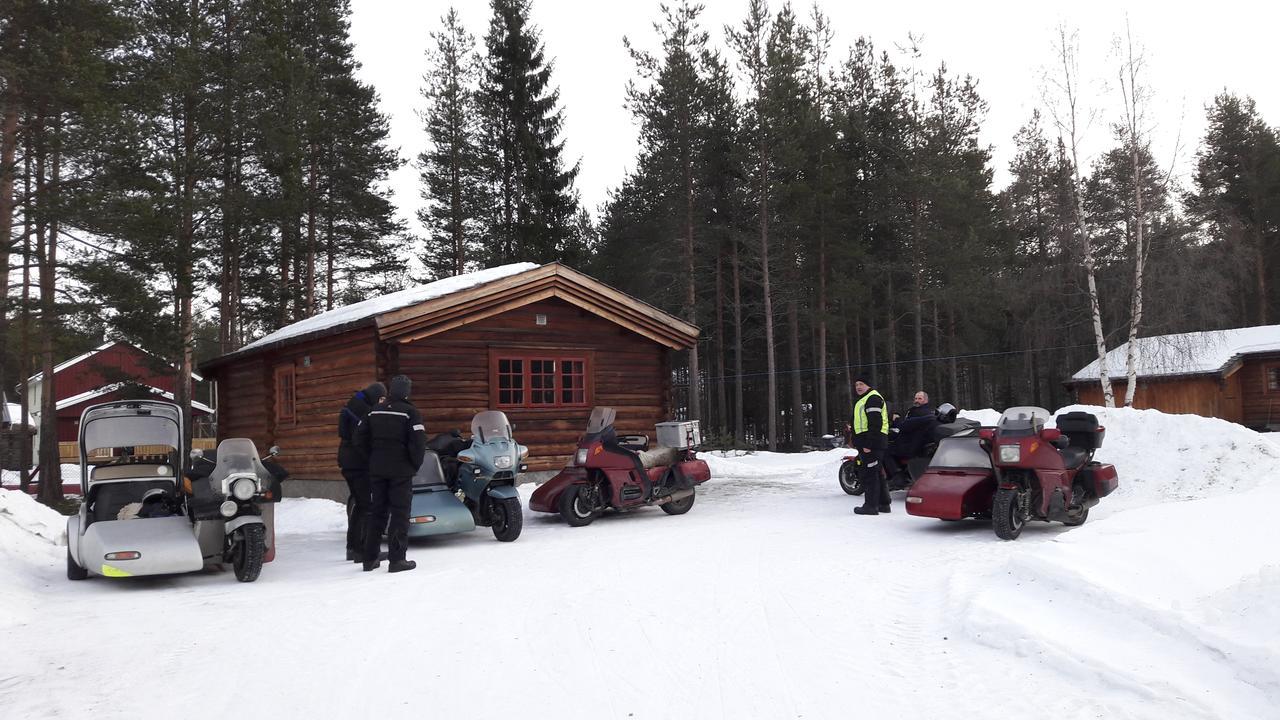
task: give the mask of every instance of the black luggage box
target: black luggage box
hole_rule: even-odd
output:
[[[1056,419],[1056,426],[1062,433],[1068,437],[1072,446],[1091,450],[1095,450],[1102,446],[1105,435],[1105,429],[1100,426],[1095,415],[1080,410],[1059,415]]]

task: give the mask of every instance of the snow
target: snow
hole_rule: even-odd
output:
[[[69,407],[73,407],[89,400],[120,390],[131,383],[117,382],[78,394],[58,401],[55,408],[59,410]],[[146,385],[133,384],[134,387],[140,387],[169,401],[174,401],[175,395],[171,392]],[[191,409],[213,415],[213,409],[207,405],[191,399]]]
[[[20,403],[6,403],[6,420],[12,423],[20,423],[23,416]],[[36,427],[35,422],[28,413],[26,423],[27,427]]]
[[[534,269],[539,266],[532,263],[514,263],[456,276],[409,288],[324,312],[284,327],[244,346],[239,352],[261,348],[291,338],[348,325],[380,315]]]
[[[414,542],[409,553],[420,567],[408,574],[364,573],[343,559],[344,509],[328,500],[288,498],[277,507],[278,555],[255,584],[238,584],[226,571],[153,579],[65,581],[62,548],[52,542],[62,518],[14,493],[0,493],[0,640],[10,661],[0,682],[0,704],[6,717],[252,717],[689,718],[1005,717],[1017,707],[1047,718],[1280,718],[1280,526],[1272,516],[1280,501],[1280,448],[1270,438],[1221,421],[1149,410],[1085,408],[1109,430],[1098,459],[1117,464],[1122,485],[1078,528],[1032,523],[1017,542],[999,542],[987,523],[934,521],[905,515],[899,494],[892,515],[860,518],[835,481],[845,450],[797,454],[724,452],[703,454],[714,471],[689,514],[672,518],[656,509],[603,517],[587,528],[569,528],[550,516],[526,513],[524,535],[514,543],[497,543],[488,531]],[[269,684],[249,693],[212,691],[211,669],[241,667],[246,649]],[[207,682],[154,684],[163,677],[210,678]],[[963,413],[987,424],[999,413],[979,409]]]
[[[1280,324],[1236,329],[1157,336],[1137,339],[1138,375],[1143,377],[1215,373],[1224,373],[1240,355],[1255,353],[1280,351]],[[1106,353],[1106,365],[1109,377],[1127,377],[1127,342]],[[1100,363],[1095,360],[1074,375],[1072,379],[1078,381],[1098,380]]]

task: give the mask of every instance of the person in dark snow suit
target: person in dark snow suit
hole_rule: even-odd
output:
[[[407,376],[398,375],[390,381],[387,401],[371,411],[358,429],[358,445],[368,460],[368,466],[371,502],[366,521],[363,570],[370,571],[380,567],[379,554],[382,528],[387,527],[389,573],[415,569],[417,563],[406,559],[410,505],[412,498],[412,478],[424,460],[427,440],[424,424],[420,414],[409,401],[411,382]]]
[[[866,382],[868,375],[862,372],[855,376],[854,388],[856,395],[851,421],[853,445],[858,449],[861,462],[859,470],[864,490],[864,504],[854,509],[856,513],[862,515],[874,515],[884,512],[890,512],[890,494],[883,476],[882,457],[887,446],[890,422],[888,415],[889,409],[883,397]]]
[[[898,465],[896,458],[911,458],[919,455],[927,444],[934,428],[939,424],[936,411],[929,402],[928,394],[922,390],[915,393],[913,406],[908,410],[905,417],[895,417],[892,423],[888,448],[883,459],[887,477],[892,478],[904,469]]]
[[[369,510],[370,496],[368,477],[368,460],[356,445],[357,429],[367,416],[386,396],[386,388],[381,382],[373,382],[368,387],[355,393],[340,412],[338,423],[340,442],[338,453],[338,463],[353,500],[353,510],[349,516],[346,543],[346,557],[348,561],[360,562],[363,557],[365,520]]]

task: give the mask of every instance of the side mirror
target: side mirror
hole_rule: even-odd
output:
[[[273,457],[279,455],[281,451],[278,446],[273,445],[269,448],[268,453],[268,457]]]
[[[189,454],[189,458],[193,461],[204,458],[203,450],[197,448],[193,448]]]
[[[989,442],[994,440],[995,432],[994,428],[980,428],[978,434],[981,439]]]

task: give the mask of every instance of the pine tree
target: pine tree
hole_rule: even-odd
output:
[[[477,109],[478,66],[474,51],[474,39],[461,25],[455,9],[451,9],[442,20],[443,28],[431,34],[434,46],[428,50],[428,67],[423,94],[428,104],[423,114],[428,146],[418,158],[422,188],[421,195],[427,206],[417,212],[419,219],[428,230],[423,263],[434,278],[462,274],[475,264],[483,244],[481,220],[488,207],[484,191],[484,158],[479,147],[479,120]]]
[[[483,144],[490,151],[486,176],[495,207],[487,223],[488,250],[486,264],[495,265],[521,260],[546,262],[558,259],[572,233],[571,225],[577,209],[577,197],[573,185],[579,166],[565,168],[561,135],[563,119],[558,90],[551,85],[552,64],[546,58],[539,31],[530,22],[530,0],[491,0],[492,16],[486,38],[479,106],[484,129]]]

